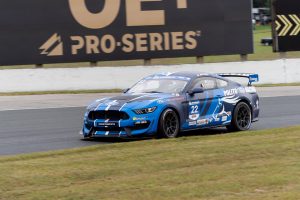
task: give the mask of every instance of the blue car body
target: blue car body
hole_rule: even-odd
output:
[[[163,111],[170,108],[176,112],[179,118],[181,132],[190,130],[225,126],[230,125],[235,106],[240,102],[244,102],[248,104],[252,113],[251,118],[252,122],[257,121],[259,114],[259,98],[254,87],[250,83],[258,81],[258,75],[252,74],[211,74],[192,72],[179,72],[175,73],[162,73],[149,76],[140,81],[155,79],[164,79],[183,80],[187,82],[183,90],[177,93],[143,93],[139,94],[125,93],[118,96],[99,99],[89,105],[85,114],[83,127],[81,134],[86,138],[109,137],[127,137],[152,136],[157,134],[160,117]],[[192,95],[189,93],[191,85],[199,79],[207,79],[224,84],[211,89],[205,89],[200,93]],[[225,77],[245,77],[249,79],[249,86],[244,86]]]

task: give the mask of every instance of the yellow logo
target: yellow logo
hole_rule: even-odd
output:
[[[87,7],[85,0],[69,0],[69,4],[71,12],[76,21],[83,26],[87,28],[94,29],[99,29],[104,28],[110,25],[114,22],[118,15],[120,11],[121,5],[121,0],[105,0],[105,2],[102,11],[95,13],[90,12]],[[125,11],[126,9],[126,26],[150,26],[165,25],[165,10],[142,10],[143,3],[152,2],[162,2],[162,0],[126,0]],[[177,9],[183,9],[187,8],[187,0],[177,0]]]
[[[39,48],[42,52],[41,53],[42,55],[53,56],[62,56],[63,54],[63,43],[61,37],[56,33],[55,33]]]

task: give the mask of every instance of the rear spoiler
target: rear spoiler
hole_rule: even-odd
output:
[[[248,84],[249,86],[253,84],[251,83],[258,82],[259,82],[259,76],[258,74],[242,73],[222,73],[217,75],[220,75],[218,76],[225,77],[235,77],[248,78],[249,80]]]

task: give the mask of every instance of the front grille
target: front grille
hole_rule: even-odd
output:
[[[120,111],[91,111],[89,114],[89,119],[94,120],[100,119],[101,120],[105,120],[109,119],[110,121],[114,121],[125,120],[129,119],[129,115],[124,112]]]

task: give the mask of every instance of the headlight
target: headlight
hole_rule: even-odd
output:
[[[156,109],[158,107],[151,107],[153,108],[149,108],[141,109],[133,110],[135,113],[140,115],[141,114],[146,114],[153,113]]]

